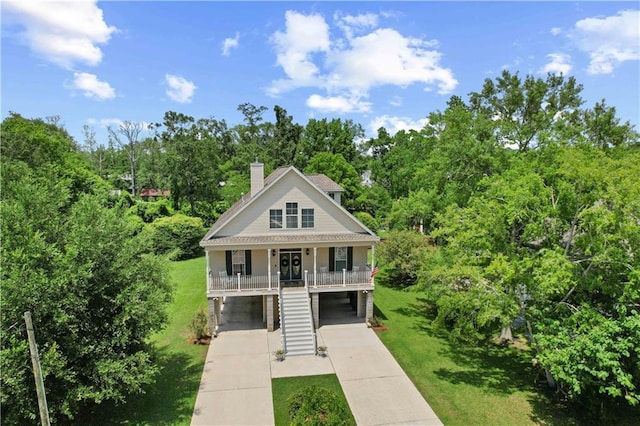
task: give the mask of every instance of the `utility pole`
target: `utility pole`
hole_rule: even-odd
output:
[[[24,315],[27,331],[30,351],[35,381],[41,422],[42,426],[50,426],[50,423],[45,391],[44,382],[41,370],[39,356],[30,312],[26,311]]]

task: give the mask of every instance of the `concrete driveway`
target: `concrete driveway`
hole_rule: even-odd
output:
[[[325,358],[314,356],[289,357],[283,362],[275,361],[272,353],[281,346],[279,330],[268,334],[256,317],[257,303],[242,303],[232,301],[226,303],[223,312],[223,324],[218,335],[210,345],[192,418],[191,425],[274,425],[271,385],[271,378],[328,374],[336,374],[358,425],[438,425],[442,424],[390,353],[371,329],[360,322],[341,324],[333,318],[332,324],[319,327],[317,335],[318,345],[327,345],[329,355]],[[244,322],[238,310],[245,312],[254,321]],[[225,310],[230,321],[224,323]]]

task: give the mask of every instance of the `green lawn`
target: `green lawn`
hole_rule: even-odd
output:
[[[343,401],[346,406],[348,407],[342,388],[335,374],[324,375],[297,377],[278,378],[272,379],[272,385],[275,425],[288,425],[290,422],[288,412],[287,398],[294,392],[299,389],[308,386],[316,386],[325,388],[335,392]],[[352,415],[349,419],[345,419],[345,425],[355,425],[355,421]]]
[[[382,317],[387,330],[379,333],[379,336],[445,425],[515,425],[538,424],[577,424],[561,407],[555,407],[552,399],[546,396],[544,387],[540,388],[534,383],[536,374],[531,364],[531,354],[524,350],[497,347],[493,345],[482,345],[475,347],[465,347],[454,345],[433,333],[426,319],[426,309],[419,293],[403,291],[377,286],[375,292],[376,314]]]
[[[148,386],[144,395],[130,397],[126,405],[114,407],[110,404],[105,404],[94,415],[103,423],[121,424],[142,425],[189,425],[199,386],[208,346],[192,344],[188,341],[190,336],[189,324],[196,310],[201,307],[206,308],[205,275],[205,257],[172,263],[172,279],[175,284],[173,301],[169,307],[169,321],[165,329],[153,336],[152,341],[156,351],[157,358],[162,369],[154,385]]]

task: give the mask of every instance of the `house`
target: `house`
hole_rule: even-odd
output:
[[[145,201],[154,201],[160,199],[158,198],[166,197],[170,196],[170,192],[171,191],[167,190],[148,188],[144,188],[140,191],[139,196]]]
[[[341,292],[348,294],[355,307],[355,315],[364,319],[373,317],[373,299],[374,281],[370,270],[375,258],[375,245],[380,241],[376,235],[341,206],[342,188],[324,174],[305,175],[293,167],[280,167],[265,178],[263,164],[254,162],[251,166],[251,192],[236,203],[220,217],[200,242],[206,253],[207,292],[209,313],[212,330],[220,323],[223,298],[257,296],[262,298],[263,321],[270,332],[280,326],[283,338],[283,347],[288,355],[315,353],[315,330],[321,323],[320,300],[326,293]]]

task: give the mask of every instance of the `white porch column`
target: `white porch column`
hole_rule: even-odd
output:
[[[264,324],[265,323],[267,322],[267,305],[266,298],[268,297],[267,295],[263,295],[262,298],[262,308],[263,316],[262,320]]]
[[[312,309],[313,319],[315,328],[318,329],[320,324],[319,323],[319,293],[312,293],[311,295]]]
[[[206,291],[208,292],[211,287],[212,283],[212,274],[210,266],[210,258],[209,249],[205,250],[206,260],[206,268],[207,280],[206,278],[207,287]]]
[[[266,295],[267,321],[267,330],[270,332],[274,331],[275,316],[274,303],[274,297],[276,296],[270,295]]]
[[[366,299],[369,293],[365,293],[366,289],[365,291],[357,291],[357,317],[361,318],[366,316]]]
[[[267,253],[268,272],[268,288],[270,291],[272,287],[271,278],[271,260],[270,255],[271,250],[270,249],[266,249]]]
[[[374,293],[373,291],[369,291],[366,295],[366,319],[371,318],[373,318],[374,312],[373,314],[374,308],[373,297]]]
[[[317,286],[317,247],[314,247],[313,250],[314,261],[313,268],[313,285],[315,289]]]
[[[372,258],[371,268],[371,272],[373,272],[373,270],[375,267],[375,245],[372,245],[371,247],[372,253],[371,260]],[[374,286],[375,286],[374,279],[373,275],[372,277],[371,275],[371,285]]]

